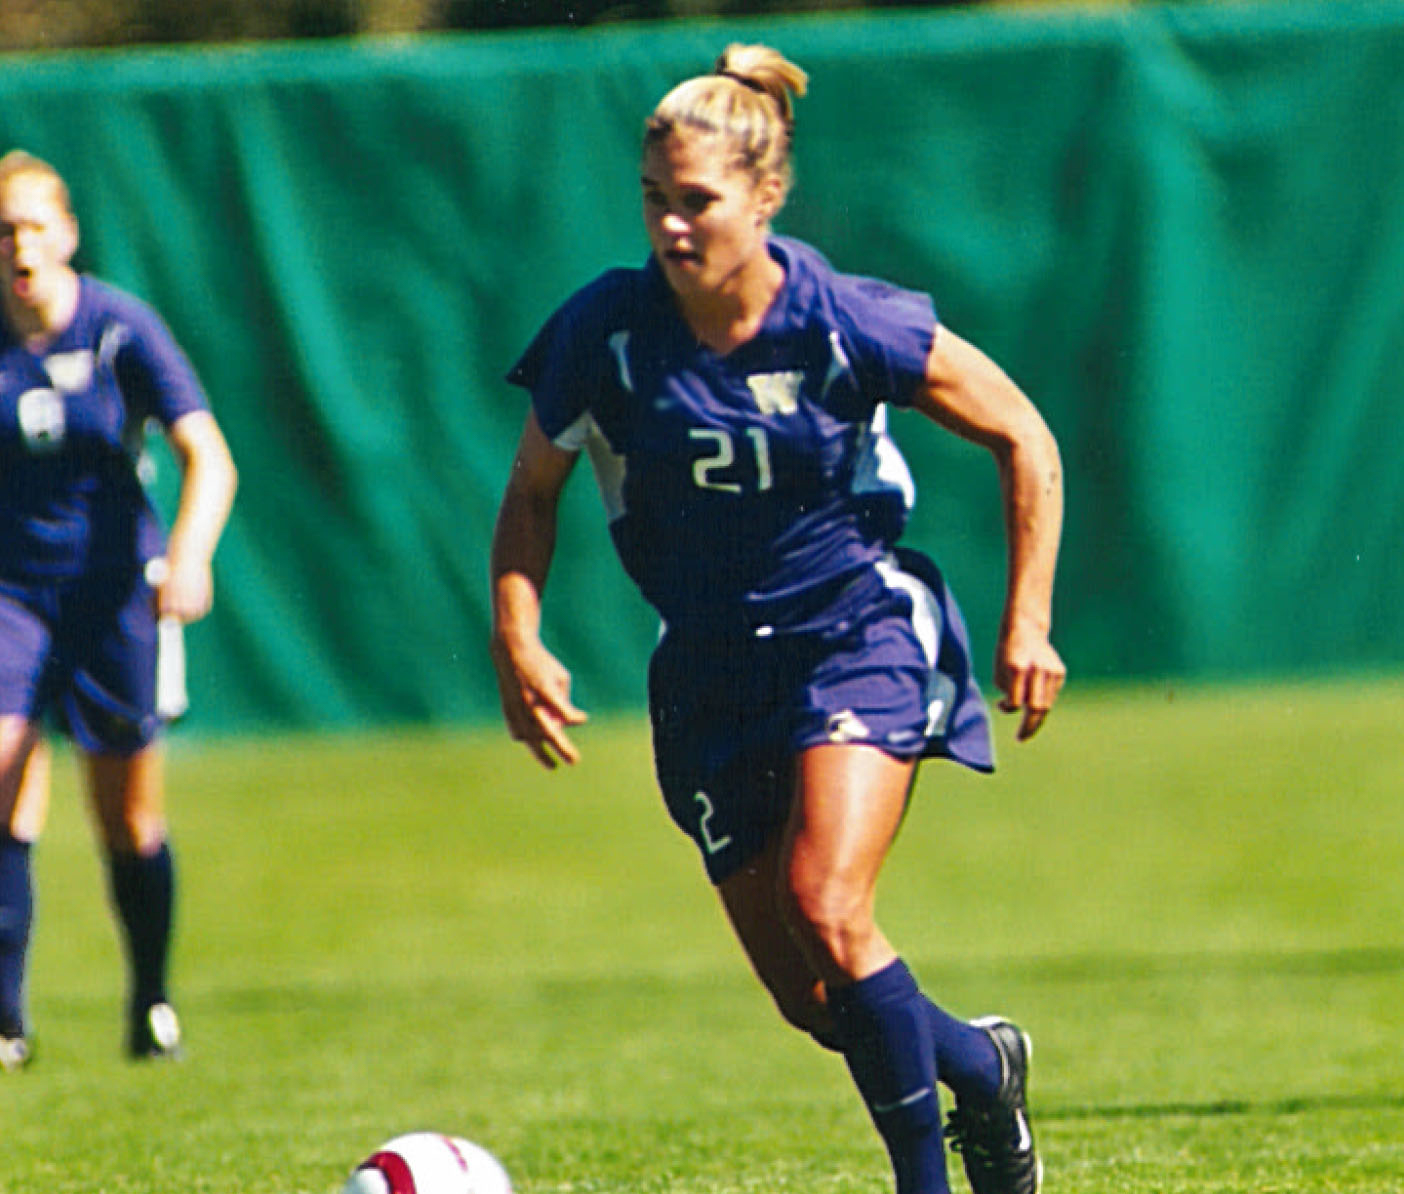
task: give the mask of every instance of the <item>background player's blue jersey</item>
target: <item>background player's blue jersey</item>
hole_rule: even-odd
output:
[[[207,407],[206,397],[192,367],[157,313],[136,298],[84,275],[74,320],[42,353],[31,352],[0,324],[0,578],[21,581],[65,580],[106,568],[134,568],[163,550],[160,527],[137,475],[136,464],[148,418],[169,426],[184,415]]]
[[[909,472],[885,430],[885,403],[908,405],[922,384],[936,319],[928,296],[835,271],[815,250],[795,240],[776,238],[769,251],[785,270],[785,281],[756,336],[725,356],[697,343],[655,261],[638,270],[610,270],[559,308],[508,376],[530,390],[540,427],[558,447],[590,451],[609,515],[612,537],[626,570],[671,627],[783,631],[818,628],[867,598],[862,589],[903,528],[913,495]]]

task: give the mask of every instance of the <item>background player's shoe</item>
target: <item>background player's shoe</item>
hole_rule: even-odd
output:
[[[1037,1156],[1027,1114],[1025,1093],[1032,1046],[1028,1036],[1010,1022],[998,1017],[988,1017],[971,1022],[988,1033],[1001,1059],[1001,1080],[998,1092],[991,1101],[957,1100],[955,1109],[949,1113],[946,1133],[954,1150],[960,1153],[973,1194],[1037,1194],[1041,1184],[1043,1166]]]
[[[29,1064],[32,1054],[29,1044],[23,1036],[0,1036],[0,1072],[12,1072],[21,1070]]]
[[[128,1038],[128,1054],[134,1059],[177,1060],[182,1056],[182,1036],[179,1021],[174,1010],[169,1003],[162,1001],[137,1010],[133,1015]]]

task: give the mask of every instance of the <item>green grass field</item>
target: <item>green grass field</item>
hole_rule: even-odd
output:
[[[579,768],[549,776],[493,730],[173,744],[173,815],[183,887],[176,984],[190,1049],[181,1066],[131,1066],[120,1057],[121,963],[70,759],[61,758],[54,816],[38,858],[39,914],[31,997],[40,1059],[28,1073],[0,1077],[0,1194],[334,1194],[351,1163],[388,1135],[426,1127],[471,1136],[500,1155],[522,1194],[620,1192],[835,1194],[889,1190],[886,1161],[839,1062],[781,1025],[734,947],[689,847],[668,822],[653,789],[643,725],[623,719],[585,728]],[[1037,1043],[1031,1097],[1052,1193],[1400,1191],[1404,1186],[1404,680],[1221,690],[1145,688],[1071,692],[1039,740],[1018,748],[1001,725],[1001,774],[989,780],[930,766],[883,882],[881,918],[931,995],[965,1016],[1000,1010],[1025,1024]]]

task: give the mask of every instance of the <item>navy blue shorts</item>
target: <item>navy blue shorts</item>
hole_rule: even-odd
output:
[[[967,634],[959,610],[935,566],[923,556],[903,549],[877,568],[880,581],[859,617],[847,616],[829,631],[758,636],[666,633],[654,653],[648,674],[656,772],[671,817],[697,844],[711,882],[720,883],[761,850],[789,816],[797,754],[824,743],[870,744],[900,758],[946,757],[979,771],[994,770],[988,713],[971,669]]]
[[[44,584],[0,581],[0,714],[20,713],[35,721],[51,713],[80,746],[91,752],[129,755],[151,743],[162,723],[155,710],[157,635],[154,593],[140,573],[122,573]]]

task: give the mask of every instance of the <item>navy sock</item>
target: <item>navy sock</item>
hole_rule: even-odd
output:
[[[934,1046],[937,1068],[942,1081],[961,1099],[987,1100],[993,1098],[998,1091],[1001,1079],[1001,1064],[998,1052],[987,1034],[981,1029],[952,1016],[930,1001],[925,999],[927,1015]]]
[[[886,1145],[893,1164],[897,1194],[948,1194],[945,1155],[937,1088],[937,1071],[926,1000],[906,966],[899,959],[879,972],[849,986],[829,990],[829,999],[850,1072]]]
[[[33,919],[34,908],[31,869],[31,844],[0,831],[0,1036],[23,1036],[25,1029],[25,966]]]
[[[174,867],[170,849],[165,843],[152,855],[114,854],[109,857],[109,872],[113,899],[123,931],[131,973],[131,1001],[134,1012],[166,999],[167,969],[174,903]]]

